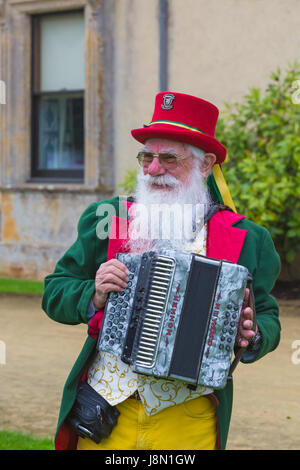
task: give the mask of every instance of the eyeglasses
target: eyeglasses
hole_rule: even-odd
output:
[[[150,152],[142,151],[138,153],[137,158],[140,165],[144,168],[148,168],[151,164],[154,158],[158,158],[160,165],[164,168],[170,170],[176,169],[180,161],[186,160],[192,156],[184,157],[180,156],[170,153],[164,153],[154,154]]]

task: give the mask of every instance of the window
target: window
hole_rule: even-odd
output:
[[[62,13],[34,16],[32,23],[32,178],[56,181],[82,181],[84,172],[84,99],[85,77],[84,28],[84,17],[83,12]]]

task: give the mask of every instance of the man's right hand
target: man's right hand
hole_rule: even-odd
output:
[[[95,283],[95,287],[96,291],[93,298],[93,302],[95,307],[99,310],[103,308],[107,299],[109,292],[113,291],[120,292],[124,290],[127,286],[129,279],[128,275],[129,271],[123,263],[116,259],[113,259],[101,264],[96,274]]]

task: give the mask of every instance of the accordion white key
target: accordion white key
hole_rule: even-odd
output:
[[[166,251],[161,253],[149,252],[142,254],[118,254],[117,258],[127,266],[130,272],[128,286],[122,293],[110,292],[106,305],[97,345],[98,350],[114,354],[130,365],[135,372],[160,378],[181,380],[193,387],[200,385],[218,389],[225,387],[231,364],[236,334],[249,274],[246,268],[239,265],[194,254]]]

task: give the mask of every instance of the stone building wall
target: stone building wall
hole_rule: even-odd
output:
[[[127,169],[135,167],[139,144],[130,136],[130,130],[148,123],[152,116],[155,93],[160,92],[160,33],[162,0],[0,0],[0,79],[6,86],[6,104],[0,104],[0,276],[39,279],[52,270],[58,258],[75,239],[78,219],[88,204],[120,192],[118,185],[123,179]],[[289,62],[299,59],[300,43],[300,1],[295,0],[168,0],[168,50],[166,67],[168,90],[194,94],[215,103],[222,109],[224,101],[238,101],[247,91],[249,86],[263,87],[267,84],[270,73],[278,67],[286,68]],[[76,10],[84,9],[85,27],[85,101],[84,120],[85,142],[84,155],[85,161],[84,180],[81,184],[59,183],[32,180],[31,173],[32,145],[31,140],[31,16],[40,13]]]

